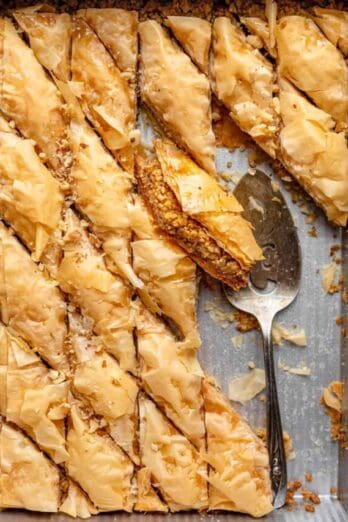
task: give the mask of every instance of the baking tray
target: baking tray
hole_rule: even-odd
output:
[[[348,516],[348,451],[340,449],[338,444],[330,439],[330,420],[319,403],[322,389],[334,380],[344,380],[345,392],[343,404],[344,422],[348,422],[348,339],[342,336],[335,319],[340,316],[348,320],[348,305],[343,302],[341,294],[325,295],[321,285],[321,269],[332,261],[329,254],[331,245],[339,244],[342,263],[337,268],[337,279],[341,274],[348,282],[348,229],[340,229],[330,226],[322,213],[308,198],[303,208],[292,201],[293,188],[297,183],[282,182],[274,173],[269,163],[261,163],[257,167],[266,172],[278,183],[291,211],[296,224],[301,245],[303,266],[300,292],[296,300],[276,317],[276,321],[290,328],[295,325],[306,330],[307,347],[298,347],[285,342],[274,350],[279,397],[284,428],[293,439],[295,458],[288,462],[288,480],[300,479],[305,486],[319,494],[321,501],[314,514],[305,512],[299,497],[297,505],[292,512],[284,508],[274,512],[261,520],[284,522],[300,522],[308,520],[318,522],[347,522]],[[233,311],[231,307],[224,299],[219,286],[206,285],[203,280],[200,290],[198,312],[202,343],[199,358],[205,370],[216,378],[226,392],[231,379],[248,371],[248,362],[253,361],[257,367],[263,367],[262,340],[260,332],[254,330],[243,334],[243,345],[238,349],[233,346],[231,339],[240,334],[233,323],[222,325],[213,319],[207,309],[212,301],[227,312]],[[92,517],[97,522],[125,521],[136,522],[146,516],[147,522],[189,522],[245,522],[255,520],[248,516],[225,512],[217,512],[209,514],[183,513],[166,515],[148,514],[105,513]],[[232,191],[237,177],[235,173],[243,174],[249,170],[248,149],[232,152],[220,147],[217,151],[217,171],[231,174],[231,181],[226,181],[228,176],[223,175],[223,181]],[[26,522],[38,520],[69,521],[74,519],[60,514],[43,514],[12,510],[0,512],[0,522]],[[254,428],[265,427],[265,403],[256,398],[242,406],[235,405]],[[311,370],[311,376],[300,376],[287,373],[278,367],[279,357],[286,366],[297,367],[304,361]],[[139,115],[139,126],[144,141],[150,144],[154,134],[149,118]],[[314,210],[317,218],[314,224],[318,237],[308,235],[313,224],[306,224],[306,212]],[[35,1],[13,2],[0,2],[0,8],[35,4]],[[312,483],[304,483],[305,473],[313,473]],[[107,1],[107,6],[124,6],[123,2]],[[88,1],[88,6],[102,7],[101,2]],[[71,2],[80,6],[85,2]],[[338,493],[332,494],[333,488]]]

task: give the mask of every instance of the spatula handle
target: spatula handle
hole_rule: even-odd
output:
[[[271,330],[272,321],[268,321],[267,325],[261,325],[263,335],[264,361],[266,380],[267,404],[266,402],[267,416],[267,443],[269,455],[271,472],[271,480],[273,495],[273,500],[274,508],[280,508],[285,504],[287,484],[287,472],[285,450],[284,446],[282,425],[278,399],[274,366],[273,350]]]

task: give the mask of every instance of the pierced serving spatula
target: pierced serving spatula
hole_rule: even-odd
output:
[[[265,259],[257,263],[251,271],[247,287],[237,293],[224,284],[224,292],[229,302],[235,307],[256,317],[260,325],[263,336],[264,359],[266,379],[267,441],[269,456],[274,508],[281,508],[285,503],[287,480],[286,460],[282,432],[281,418],[278,400],[274,367],[272,339],[271,331],[273,319],[278,312],[288,306],[295,298],[299,289],[301,270],[301,253],[296,228],[284,199],[278,190],[274,191],[270,178],[260,170],[253,175],[247,173],[237,185],[234,194],[245,210],[243,216],[253,224],[255,237],[263,252]]]

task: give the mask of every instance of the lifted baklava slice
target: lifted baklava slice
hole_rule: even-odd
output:
[[[175,327],[179,336],[185,343],[187,347],[198,348],[200,344],[196,313],[197,277],[195,264],[175,242],[164,235],[155,224],[141,197],[137,195],[134,199],[134,203],[130,206],[130,216],[133,230],[135,234],[132,242],[133,262],[133,268],[144,283],[145,287],[137,290],[146,306],[153,312],[159,314],[170,320]]]
[[[346,11],[326,8],[314,7],[313,10],[315,15],[314,20],[332,44],[339,48],[346,57],[348,54],[348,12]]]
[[[273,96],[275,77],[272,64],[256,49],[248,42],[247,38],[237,23],[226,17],[216,17],[213,27],[212,79],[214,91],[217,97],[228,109],[232,118],[242,130],[250,135],[262,149],[266,151],[272,158],[276,158],[278,122]]]
[[[249,514],[255,517],[262,517],[272,511],[272,494],[269,473],[269,463],[267,450],[263,443],[241,417],[230,405],[228,401],[214,383],[205,378],[203,387],[204,391],[205,419],[207,434],[207,460],[210,466],[208,480],[210,484],[209,491],[209,509],[235,511]]]
[[[64,462],[68,456],[65,444],[65,431],[64,420],[69,410],[67,399],[68,385],[64,377],[54,370],[49,370],[24,341],[12,335],[4,326],[0,324],[0,358],[2,362],[4,405],[1,412],[7,422],[13,423],[26,432],[38,445],[44,451],[58,464]]]
[[[67,121],[63,101],[55,85],[46,75],[45,71],[35,57],[34,53],[23,41],[10,21],[6,19],[0,19],[0,53],[1,91],[0,98],[2,111],[9,121],[13,121],[15,125],[25,137],[33,140],[44,158],[61,177],[65,178],[71,160],[67,132]]]
[[[276,40],[278,51],[279,74],[289,80],[300,90],[306,93],[314,102],[320,108],[332,116],[339,125],[339,129],[348,124],[348,68],[342,55],[335,47],[322,33],[312,19],[301,16],[289,16],[279,19],[276,29]]]
[[[214,173],[215,167],[214,135],[212,129],[210,103],[210,93],[209,82],[205,75],[200,72],[185,53],[170,38],[166,30],[157,21],[149,20],[139,24],[140,44],[141,80],[140,78],[142,99],[158,121],[173,138],[191,154],[200,165],[208,171]]]
[[[206,472],[206,466],[195,448],[164,416],[153,402],[141,395],[139,400],[140,418],[140,451],[142,466],[148,469],[162,496],[172,512],[179,511],[185,511],[194,509],[201,510],[207,508],[207,484],[202,475]]]
[[[21,29],[28,34],[30,46],[41,65],[51,72],[57,78],[63,81],[68,81],[70,78],[70,62],[71,28],[71,18],[67,13],[41,12],[41,10],[49,6],[42,6],[42,8],[30,12],[26,9],[18,10],[13,13],[14,17]]]
[[[242,208],[234,196],[223,189],[216,180],[201,169],[187,156],[171,143],[157,140],[155,146],[157,158],[150,158],[139,155],[137,159],[138,165],[137,174],[140,190],[160,229],[179,243],[198,264],[212,276],[223,281],[236,290],[246,285],[248,272],[255,262],[262,258],[262,253],[253,236],[251,224],[241,216]]]
[[[134,128],[135,122],[135,101],[127,82],[116,65],[114,61],[98,37],[83,18],[75,16],[73,22],[72,57],[71,63],[72,79],[70,85],[74,93],[78,98],[87,117],[101,136],[105,144],[124,168],[130,172],[133,172],[133,151],[132,144],[136,135]]]
[[[34,263],[29,254],[13,235],[10,230],[0,223],[0,283],[1,317],[2,321],[13,329],[31,345],[52,368],[59,370],[68,370],[68,363],[65,352],[65,343],[67,331],[65,322],[66,306],[64,299],[55,282],[47,277],[46,273],[40,267]]]
[[[45,512],[58,512],[60,500],[60,489],[59,484],[60,480],[59,471],[54,465],[23,432],[4,422],[0,426],[0,508],[14,508]]]
[[[73,304],[81,309],[82,313],[92,319],[94,332],[102,338],[107,350],[115,356],[123,370],[136,371],[135,349],[132,332],[134,322],[131,301],[131,289],[124,280],[108,271],[106,267],[103,255],[92,242],[93,236],[89,235],[86,229],[75,214],[70,209],[65,215],[65,232],[63,240],[63,256],[57,274],[57,279],[62,290],[68,293]]]
[[[52,235],[59,225],[63,203],[63,197],[58,183],[41,161],[36,151],[32,140],[21,138],[1,116],[0,119],[0,216],[11,225],[32,252],[34,261],[39,260]]]
[[[137,316],[137,329],[138,353],[140,360],[140,377],[146,391],[151,395],[158,406],[165,412],[167,416],[197,448],[203,447],[205,442],[205,431],[203,415],[203,399],[201,391],[202,372],[194,351],[184,349],[182,343],[176,341],[173,335],[160,319],[150,313],[139,302],[139,310]]]
[[[209,58],[209,52],[211,40],[211,24],[206,20],[191,16],[168,16],[166,24],[172,31],[175,37],[201,71],[207,74],[208,72]]]

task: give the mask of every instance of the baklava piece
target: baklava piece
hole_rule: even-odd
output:
[[[24,433],[4,422],[0,426],[0,508],[14,508],[45,512],[58,512],[60,497],[60,478],[58,469],[53,464]]]
[[[63,202],[63,197],[58,183],[41,161],[36,151],[32,140],[19,137],[6,121],[0,115],[0,216],[11,225],[32,252],[32,256],[35,261],[39,261],[53,232],[58,228]]]
[[[326,8],[314,7],[313,10],[315,15],[314,19],[317,24],[331,43],[340,49],[342,53],[346,56],[348,55],[348,12],[346,11]]]
[[[88,23],[96,33],[115,61],[117,66],[129,84],[135,98],[135,90],[138,46],[137,37],[138,15],[136,11],[129,11],[124,9],[114,8],[100,8],[96,9],[90,8],[78,12]]]
[[[151,159],[139,154],[137,158],[137,174],[140,190],[160,229],[178,242],[199,265],[212,276],[221,280],[237,290],[246,285],[248,271],[257,260],[262,259],[262,252],[255,241],[250,223],[241,217],[242,208],[234,196],[224,191],[215,179],[209,175],[172,144],[156,140],[155,147],[157,158]]]
[[[66,13],[59,14],[54,12],[41,12],[40,10],[28,13],[26,9],[13,12],[15,19],[22,30],[26,32],[29,38],[29,44],[39,62],[57,78],[62,81],[68,81],[70,78],[70,62],[71,28],[71,17]],[[43,6],[42,8],[49,6]]]
[[[68,370],[68,362],[64,350],[67,331],[65,322],[66,306],[64,299],[55,281],[49,279],[43,271],[34,263],[29,254],[13,235],[10,230],[0,223],[0,284],[1,318],[4,323],[12,328],[36,350],[47,363],[56,370]]]
[[[170,38],[166,30],[157,21],[149,20],[139,24],[141,73],[140,82],[142,100],[148,107],[158,121],[173,138],[190,153],[201,166],[211,173],[215,173],[215,159],[214,136],[212,129],[210,102],[210,91],[209,82],[205,75],[200,72],[185,53]]]
[[[266,447],[237,412],[233,410],[228,401],[213,383],[206,379],[204,383],[205,419],[207,434],[207,460],[210,466],[208,480],[210,484],[209,491],[209,509],[233,511],[250,514],[255,517],[260,517],[264,516],[273,510],[271,485],[269,475],[269,462]]]
[[[107,423],[107,430],[118,445],[129,455],[133,462],[138,463],[136,440],[136,434],[138,421],[137,412],[137,402],[138,386],[134,378],[122,370],[116,360],[105,351],[105,347],[102,340],[88,331],[88,326],[84,320],[75,313],[69,313],[69,330],[73,359],[72,368],[73,372],[72,383],[72,389],[76,397],[89,407]]]
[[[151,400],[141,396],[139,400],[140,420],[140,449],[141,461],[144,468],[148,469],[160,492],[171,512],[191,510],[202,510],[207,508],[208,500],[207,484],[202,475],[207,471],[206,466],[194,446],[168,421]]]
[[[130,208],[130,215],[132,226],[135,236],[132,243],[133,261],[133,268],[144,284],[144,288],[137,290],[146,306],[153,312],[162,315],[173,323],[178,331],[178,335],[184,340],[187,347],[198,348],[200,344],[196,313],[197,280],[196,273],[196,266],[182,249],[172,240],[163,235],[155,224],[152,217],[146,208],[139,194]]]
[[[123,370],[136,371],[135,349],[132,332],[134,323],[131,299],[131,289],[124,280],[108,271],[106,267],[103,255],[92,243],[92,238],[72,211],[68,210],[65,217],[65,233],[63,239],[63,256],[57,274],[57,279],[62,290],[69,294],[72,303],[79,307],[83,314],[92,319],[94,332],[102,338],[107,350],[115,356]]]
[[[67,514],[73,518],[89,519],[91,515],[98,514],[98,511],[87,496],[77,484],[69,478],[67,490],[64,498],[59,508],[60,512]]]
[[[65,444],[65,431],[64,420],[69,410],[69,406],[67,402],[68,385],[63,376],[56,371],[48,369],[24,341],[11,335],[4,326],[0,325],[0,357],[2,368],[2,379],[3,407],[1,413],[7,422],[13,423],[24,431],[36,442],[38,446],[50,456],[54,462],[58,464],[64,462],[68,456]]]
[[[6,19],[0,19],[0,58],[1,86],[0,95],[1,109],[8,120],[14,122],[15,125],[25,137],[33,140],[41,153],[44,161],[48,162],[58,175],[64,179],[69,168],[71,160],[67,132],[67,121],[63,101],[55,85],[46,75],[45,71],[35,57],[34,53],[23,41],[18,34],[14,26]]]
[[[131,461],[103,429],[94,430],[89,418],[83,418],[83,413],[76,404],[72,403],[67,436],[67,446],[69,457],[65,464],[69,476],[78,483],[87,494],[98,510],[103,511],[115,511],[120,510],[131,511],[134,503],[132,481],[134,468]]]
[[[166,24],[172,31],[175,37],[200,70],[206,74],[208,73],[209,59],[209,52],[211,40],[211,24],[206,20],[192,16],[168,16]]]
[[[137,484],[137,498],[136,502],[134,506],[134,510],[140,512],[168,512],[168,506],[162,501],[157,493],[154,489],[151,484],[151,474],[149,470],[145,468],[141,468],[136,472]]]
[[[338,133],[334,131],[335,123],[329,114],[316,107],[300,92],[285,79],[279,78],[279,89],[280,111],[282,123],[280,135],[281,160],[284,165],[304,188],[325,211],[330,221],[345,226],[348,216],[348,150],[344,132]]]
[[[108,52],[97,36],[83,18],[74,16],[73,21],[72,56],[71,61],[72,80],[70,86],[80,102],[84,112],[102,138],[105,144],[124,168],[132,173],[134,164],[132,143],[136,134],[134,129],[135,121],[135,101],[128,84]]]
[[[266,151],[272,158],[276,158],[278,122],[273,95],[275,79],[272,64],[256,49],[249,43],[241,28],[227,17],[216,17],[213,27],[213,38],[212,81],[214,91],[217,97],[228,109],[233,120],[240,126],[242,130],[250,135],[262,149]]]
[[[161,320],[142,307],[139,302],[139,311],[137,315],[137,330],[138,354],[140,361],[140,369],[139,374],[144,388],[168,417],[197,448],[203,448],[205,441],[205,431],[203,415],[203,399],[201,389],[202,377],[203,373],[194,352],[184,349],[181,343],[176,341],[173,335],[166,327]]]
[[[279,74],[290,81],[300,90],[307,94],[317,106],[332,116],[341,127],[348,125],[348,68],[342,55],[335,47],[322,33],[312,19],[301,16],[289,16],[279,19],[276,29],[276,40],[278,52]]]

